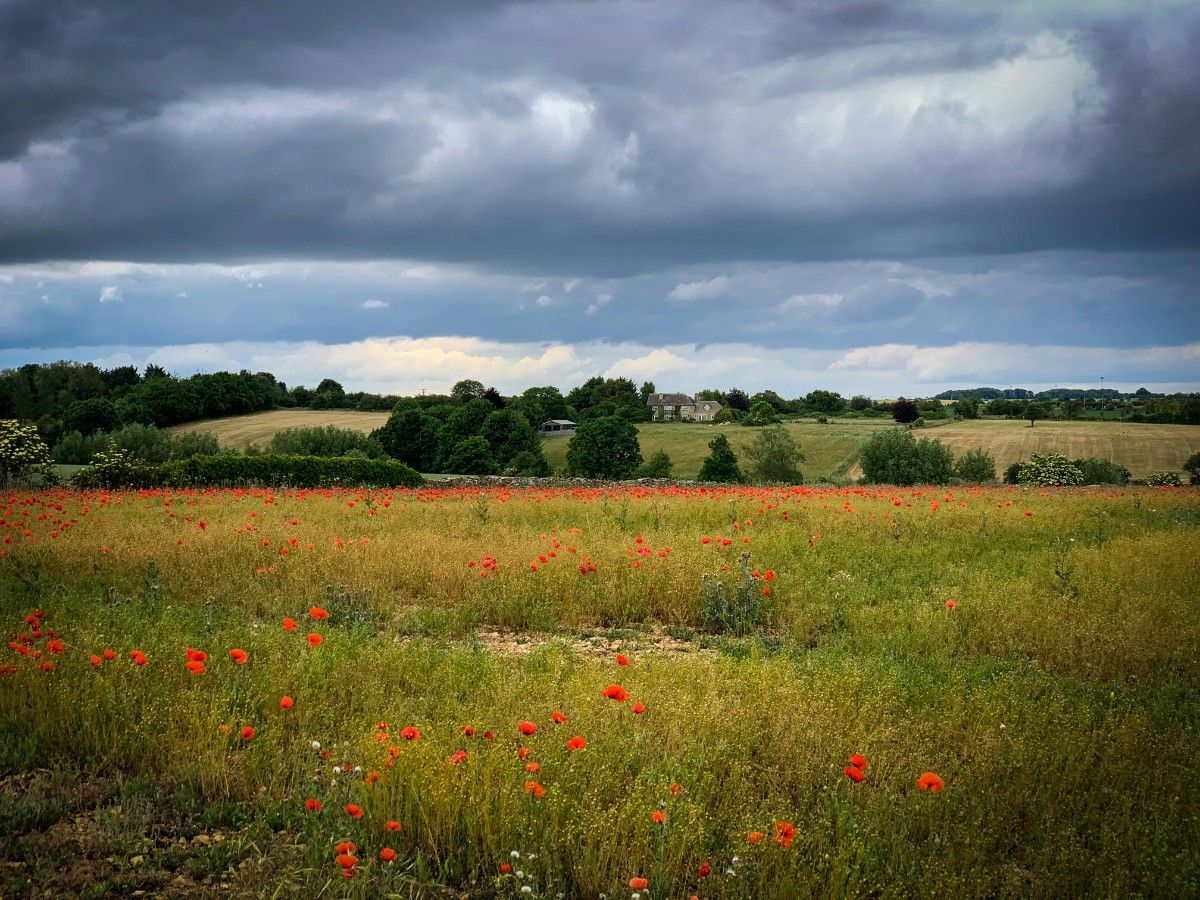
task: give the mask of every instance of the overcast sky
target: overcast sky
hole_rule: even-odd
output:
[[[974,385],[1200,388],[1200,10],[1195,2],[770,2],[635,0],[624,2],[222,2],[0,0],[0,367],[64,358],[112,364],[157,362],[178,373],[220,369],[272,370],[291,385],[335,377],[349,388],[402,392],[443,389],[466,376],[512,391],[542,383],[568,388],[594,374],[623,374],[667,391],[736,386],[797,395],[818,387],[890,397]]]

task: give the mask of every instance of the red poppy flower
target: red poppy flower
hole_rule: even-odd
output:
[[[616,659],[617,664],[621,666],[628,666],[629,662],[628,658],[622,654],[617,654]]]
[[[283,630],[286,632],[290,632],[294,630],[298,627],[298,623],[293,619],[285,617],[282,624]]]
[[[945,604],[946,608],[951,609],[955,609],[956,605],[955,601],[951,599],[952,600],[947,600]]]
[[[328,611],[322,608],[314,606],[315,607],[310,608],[309,613],[310,617],[315,620],[320,620],[327,619],[329,615]]]
[[[285,695],[280,698],[279,704],[281,709],[288,710],[294,707],[294,701],[292,697]]]
[[[458,750],[449,757],[448,756],[448,761],[450,764],[457,765],[467,760],[467,754],[465,750]]]
[[[254,739],[255,735],[255,731],[253,727],[249,726],[245,726],[241,731],[241,739],[248,742]]]
[[[628,692],[622,686],[614,684],[609,684],[602,692],[602,696],[620,702],[624,702],[628,696]]]
[[[469,737],[473,737],[475,734],[475,730],[473,726],[469,724],[463,727],[462,732],[465,736]]]
[[[527,721],[518,722],[518,729],[522,735],[531,736],[537,732],[537,727],[534,723]]]
[[[500,864],[499,869],[501,873],[506,874],[511,873],[512,869],[512,865],[506,862]]]
[[[635,714],[640,715],[645,712],[646,708],[641,702],[635,702],[632,706],[632,712]]]
[[[711,864],[707,861],[703,861],[698,868],[698,876],[702,879],[707,878],[711,871]]]
[[[525,782],[524,790],[532,796],[536,798],[540,798],[544,796],[545,790],[542,785],[534,781]]]
[[[853,767],[859,769],[866,769],[868,764],[867,759],[860,754],[854,754],[848,758],[847,762]]]
[[[865,776],[865,772],[860,768],[853,766],[846,766],[844,769],[845,776],[856,783],[864,781]]]
[[[191,672],[192,675],[198,675],[203,673],[206,668],[204,663],[196,660],[189,660],[186,664],[187,669]]]
[[[935,793],[940,793],[944,787],[944,783],[941,777],[932,772],[925,772],[918,778],[917,783],[919,788],[924,791],[929,790]]]
[[[344,805],[344,810],[347,814],[356,819],[361,819],[363,815],[363,811],[359,805],[352,803]]]
[[[62,642],[58,640],[51,640],[46,643],[46,648],[47,652],[53,655],[58,655],[64,653],[64,646]]]
[[[208,657],[206,652],[189,647],[186,650],[186,657],[188,661],[206,662]]]
[[[552,711],[552,720],[557,724],[562,724],[567,722],[567,716],[559,710]]]
[[[310,633],[307,637],[307,641],[312,647],[316,647],[322,644],[323,640],[323,636],[318,633]]]
[[[792,845],[795,835],[795,828],[792,823],[785,821],[777,821],[775,824],[775,841],[786,849]]]
[[[585,748],[587,745],[587,741],[581,736],[576,735],[567,741],[565,745],[568,750],[573,752]]]
[[[520,760],[525,760],[530,752],[529,748],[524,746],[520,746],[517,752]]]
[[[319,812],[322,810],[323,806],[322,802],[314,798],[308,798],[305,802],[306,811],[311,812]]]
[[[106,660],[111,661],[115,659],[116,655],[115,651],[109,649],[105,649],[102,654]]]
[[[146,656],[139,651],[134,650],[129,654],[135,664],[139,666],[145,666],[148,661]]]
[[[89,660],[90,664],[95,667],[99,667],[103,662],[102,658],[98,655],[90,655]]]
[[[335,851],[338,853],[354,854],[357,850],[355,843],[351,841],[341,841],[335,847]]]
[[[541,768],[540,764],[536,762],[530,762],[525,765],[525,770],[530,773],[538,773]]]
[[[420,739],[420,731],[415,727],[409,726],[401,730],[400,735],[404,740],[413,741]]]
[[[750,831],[747,836],[748,842],[752,844],[758,844],[763,838],[765,836],[763,832],[759,831]]]
[[[667,819],[667,815],[664,811],[655,809],[651,814],[652,821],[657,824],[664,824]]]
[[[229,655],[237,665],[242,665],[247,661],[248,655],[243,649],[235,648],[229,651]]]
[[[393,832],[401,830],[401,823],[395,820],[388,820],[384,826],[385,830]]]
[[[642,890],[648,887],[648,880],[643,877],[633,877],[628,881],[629,887],[633,890]]]
[[[383,847],[379,853],[379,858],[385,862],[392,862],[396,857],[396,851],[389,847]]]
[[[681,794],[683,790],[682,786],[676,783],[672,783],[670,786],[670,791],[672,795],[677,795]]]
[[[358,862],[357,858],[350,854],[345,853],[336,855],[335,861],[343,870],[347,871],[353,868]]]

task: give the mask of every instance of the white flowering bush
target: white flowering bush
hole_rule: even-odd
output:
[[[49,448],[39,435],[35,425],[25,424],[13,419],[0,420],[0,487],[6,488],[15,482],[28,479],[30,475],[36,472],[43,475],[49,475],[51,458]]]
[[[1147,484],[1151,486],[1182,486],[1182,480],[1179,473],[1171,471],[1166,471],[1153,474],[1147,477]]]
[[[98,488],[109,489],[152,486],[158,479],[158,468],[143,462],[110,441],[109,447],[93,456],[88,466],[76,474],[74,481],[78,487],[90,489]]]
[[[1020,468],[1017,479],[1020,484],[1030,486],[1078,485],[1083,483],[1083,473],[1079,466],[1071,462],[1063,455],[1054,453],[1040,454],[1034,453]]]

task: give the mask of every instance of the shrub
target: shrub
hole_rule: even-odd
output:
[[[161,466],[145,462],[110,442],[109,447],[95,454],[86,468],[77,473],[73,480],[77,487],[88,489],[148,488],[162,484],[163,474]]]
[[[630,420],[617,416],[601,416],[583,421],[570,441],[567,454],[568,471],[574,476],[596,478],[606,478],[618,480],[630,478],[643,462],[639,446],[636,426]]]
[[[916,403],[913,401],[901,398],[892,407],[892,414],[895,421],[901,424],[906,424],[916,421],[920,416],[920,411]]]
[[[507,476],[522,477],[547,477],[552,473],[548,462],[542,453],[529,450],[524,450],[512,457],[504,468],[503,474]]]
[[[498,468],[487,440],[478,434],[458,442],[454,447],[446,464],[446,471],[456,474],[471,475],[497,475]]]
[[[737,458],[729,445],[727,438],[722,434],[718,434],[713,440],[709,442],[710,454],[705,460],[698,475],[698,480],[710,482],[741,483],[746,482],[746,477],[739,466]]]
[[[1053,453],[1043,454],[1034,453],[1026,463],[1022,464],[1018,476],[1018,483],[1025,485],[1056,486],[1061,485],[1078,485],[1083,483],[1083,474],[1079,467],[1067,460],[1065,456]]]
[[[1194,454],[1185,461],[1182,468],[1190,477],[1190,481],[1191,485],[1200,485],[1200,452]]]
[[[888,428],[873,435],[861,448],[860,455],[865,480],[869,482],[899,485],[930,484],[947,484],[954,475],[953,457],[949,449],[939,442],[929,438],[915,439],[908,429]]]
[[[25,425],[14,419],[0,420],[0,487],[7,488],[16,481],[23,480],[38,471],[49,474],[50,455],[48,446],[40,437],[36,426],[31,424]]]
[[[748,415],[744,421],[744,425],[755,427],[767,426],[778,422],[778,416],[774,407],[764,399],[754,403],[751,407]]]
[[[1011,464],[1004,472],[1003,481],[1005,484],[1014,485],[1018,484],[1022,463],[1019,461]]]
[[[751,445],[745,450],[745,455],[751,462],[750,471],[759,482],[783,483],[798,485],[803,484],[803,476],[798,464],[806,460],[804,454],[782,425],[773,425],[762,430]]]
[[[328,457],[271,455],[264,454],[256,456],[221,455],[217,456],[198,456],[166,463],[161,468],[162,483],[173,486],[247,486],[330,487],[335,486],[416,487],[424,484],[424,479],[410,467],[395,460]]]
[[[648,478],[667,479],[671,477],[673,466],[671,459],[665,451],[660,449],[653,454],[647,461],[636,470],[635,477],[640,478]]]
[[[733,595],[729,596],[724,582],[717,575],[703,574],[702,579],[702,600],[704,605],[706,626],[710,631],[738,636],[748,635],[763,622],[766,612],[759,583],[750,572],[750,551],[743,551],[739,559],[741,574],[740,582],[733,588]]]
[[[281,455],[342,457],[354,452],[361,453],[367,458],[383,458],[386,454],[379,442],[358,431],[330,425],[292,428],[281,430],[273,435],[267,447],[267,452]]]
[[[1131,472],[1127,467],[1117,464],[1110,460],[1099,458],[1087,458],[1074,460],[1072,464],[1079,468],[1082,476],[1082,484],[1091,485],[1103,484],[1120,485],[1128,484],[1131,479]]]
[[[1166,471],[1153,474],[1147,477],[1146,484],[1153,486],[1182,486],[1182,480],[1178,472]]]
[[[995,460],[989,452],[982,448],[975,448],[968,451],[961,456],[955,465],[954,471],[956,476],[966,482],[979,484],[996,480]]]
[[[70,464],[88,464],[97,453],[106,452],[113,446],[132,458],[144,463],[155,464],[196,455],[215,455],[221,451],[214,435],[204,432],[190,432],[179,434],[160,429],[152,425],[130,424],[108,434],[102,432],[86,437],[76,431],[65,433],[54,446],[53,455],[55,462]]]

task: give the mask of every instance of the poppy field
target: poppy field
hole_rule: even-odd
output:
[[[1200,893],[1200,609],[1200,494],[1192,489],[869,488],[657,488],[8,492],[0,506],[0,895],[165,896],[723,898],[837,896],[1194,896]]]

